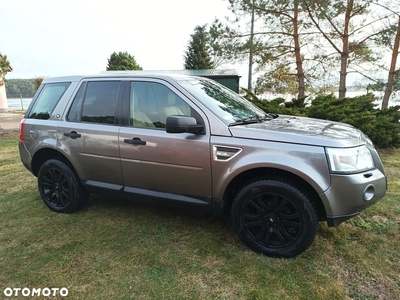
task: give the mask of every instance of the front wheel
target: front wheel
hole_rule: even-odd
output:
[[[89,195],[81,185],[78,177],[68,165],[61,161],[56,159],[50,159],[43,163],[38,174],[38,186],[40,194],[45,204],[53,211],[65,213],[70,213],[75,211],[87,203]]]
[[[318,226],[318,218],[314,207],[310,201],[302,192],[292,185],[283,181],[266,179],[254,182],[247,185],[238,193],[233,202],[231,214],[234,227],[241,240],[252,250],[265,255],[273,257],[284,257],[288,258],[298,255],[306,250],[312,243],[315,237]]]

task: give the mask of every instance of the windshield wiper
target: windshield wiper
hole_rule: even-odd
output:
[[[279,117],[279,115],[277,114],[272,113],[268,113],[261,117],[261,118],[258,116],[248,118],[234,122],[230,123],[229,126],[244,125],[249,124],[260,123],[264,121],[275,119]]]
[[[269,120],[278,118],[280,116],[277,114],[271,113],[267,113],[263,116],[265,117],[261,120]]]
[[[262,120],[259,118],[248,118],[246,119],[241,120],[234,122],[230,123],[229,126],[233,126],[242,125],[258,123]]]

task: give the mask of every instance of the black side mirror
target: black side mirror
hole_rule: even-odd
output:
[[[186,133],[184,132],[193,133],[197,133],[203,130],[203,126],[202,125],[198,125],[196,119],[193,117],[186,116],[180,115],[172,115],[167,117],[166,122],[166,132],[169,133]]]

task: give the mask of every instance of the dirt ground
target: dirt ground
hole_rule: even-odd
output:
[[[0,113],[0,136],[5,133],[7,132],[14,131],[18,131],[20,122],[23,117],[24,112],[14,111],[10,111],[12,112],[4,113]]]

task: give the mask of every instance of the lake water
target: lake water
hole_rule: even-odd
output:
[[[21,104],[21,99],[7,99],[8,104],[8,108],[10,111],[13,110],[26,110],[31,102],[32,98],[22,98],[22,102]]]

